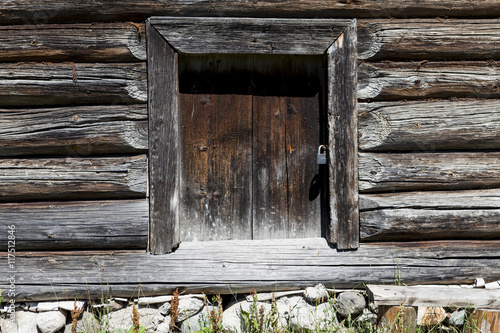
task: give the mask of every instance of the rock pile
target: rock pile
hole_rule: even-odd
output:
[[[386,306],[379,308],[366,300],[366,294],[361,291],[351,291],[337,292],[319,285],[302,290],[270,293],[263,293],[228,299],[211,302],[203,295],[182,295],[175,299],[176,305],[173,305],[174,296],[143,297],[132,301],[121,298],[113,298],[104,303],[94,304],[87,302],[34,302],[16,304],[15,320],[11,319],[6,308],[0,310],[3,314],[0,320],[0,333],[71,333],[73,322],[72,310],[78,309],[78,320],[76,324],[76,332],[103,332],[123,333],[128,332],[133,325],[132,319],[133,307],[137,307],[140,325],[149,333],[181,332],[185,333],[198,332],[210,325],[210,317],[217,316],[216,320],[225,332],[238,333],[247,331],[248,325],[263,325],[265,332],[276,332],[287,326],[295,331],[306,332],[330,331],[347,332],[349,327],[362,328],[361,332],[370,332],[383,325],[391,332],[391,327],[397,327],[402,318],[410,333],[416,326],[441,325],[445,322],[450,326],[462,326],[467,312],[458,308],[448,314],[442,307],[418,307]]]

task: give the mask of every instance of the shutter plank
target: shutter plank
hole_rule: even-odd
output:
[[[336,244],[338,249],[344,250],[357,248],[359,244],[359,230],[357,156],[357,121],[356,98],[356,19],[352,23],[327,51],[328,73],[327,101],[328,125],[330,133],[329,143],[330,165],[330,229],[327,235],[328,242]]]

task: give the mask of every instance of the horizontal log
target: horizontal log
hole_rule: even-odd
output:
[[[500,209],[474,210],[469,209],[449,210],[412,209],[402,208],[400,209],[387,209],[364,212],[360,213],[360,237],[362,241],[386,241],[391,240],[395,241],[422,240],[459,239],[500,239]]]
[[[373,61],[390,59],[391,60],[484,60],[500,58],[500,27],[497,20],[467,20],[417,19],[409,20],[358,20],[358,58]]]
[[[263,19],[253,18],[199,18],[152,17],[149,21],[154,27],[168,42],[174,48],[181,53],[196,54],[212,54],[217,53],[240,54],[292,54],[321,55],[325,53],[328,48],[346,28],[352,20],[298,19],[287,19],[267,18]]]
[[[358,98],[362,100],[391,100],[435,98],[500,98],[500,67],[492,62],[410,62],[380,63],[361,63],[358,68]]]
[[[5,229],[9,226],[15,226],[15,251],[25,250],[36,251],[44,250],[113,249],[147,249],[147,243],[149,206],[146,199],[140,200],[100,201],[17,203],[0,204],[0,220],[4,221]],[[0,247],[8,248],[8,233],[3,231],[0,235]]]
[[[361,150],[370,151],[397,151],[416,150],[421,151],[475,149],[500,149],[500,100],[461,100],[457,101],[439,100],[435,101],[388,102],[358,103],[359,117],[359,146]]]
[[[477,241],[362,244],[357,251],[337,251],[329,247],[324,238],[306,239],[254,241],[232,241],[181,243],[176,252],[166,255],[150,255],[145,253],[116,251],[110,252],[17,252],[15,259],[17,301],[27,300],[100,296],[103,292],[107,295],[129,297],[139,292],[145,296],[167,294],[178,288],[181,293],[197,292],[230,294],[249,292],[254,288],[258,291],[272,291],[303,287],[323,283],[329,288],[355,287],[365,283],[392,283],[396,274],[400,274],[403,284],[434,284],[471,283],[477,275],[489,280],[498,278],[500,271],[500,241]],[[0,270],[0,288],[7,288],[8,271]],[[0,266],[7,267],[7,257],[5,253],[0,256]]]
[[[494,308],[498,309],[500,306],[500,290],[490,290],[475,288],[461,288],[457,286],[407,286],[367,285],[367,291],[370,301],[379,306],[385,305],[402,306],[434,306],[453,307],[490,309]]]
[[[0,26],[0,62],[39,61],[117,62],[146,60],[145,32],[144,24],[124,23],[114,23],[110,24],[94,23],[95,24],[53,25],[32,25]]]
[[[0,201],[35,200],[70,199],[133,198],[142,198],[146,197],[147,177],[147,163],[145,155],[124,157],[74,158],[4,159],[0,159]]]
[[[0,68],[0,99],[3,106],[11,106],[38,105],[42,106],[53,105],[84,104],[112,104],[135,103],[145,103],[147,99],[146,68],[146,63],[16,63],[1,63]]]
[[[476,153],[401,153],[393,154],[371,153],[359,153],[359,188],[361,192],[405,191],[420,190],[480,189],[500,187],[500,153],[496,152]]]
[[[144,152],[148,149],[147,109],[146,104],[137,104],[135,105],[80,106],[73,107],[14,109],[0,109],[0,156],[43,155],[86,156],[88,155]]]
[[[471,209],[496,209],[500,208],[500,189],[489,189],[487,190],[442,191],[403,192],[393,193],[367,194],[363,194],[359,196],[360,202],[360,211],[363,212],[375,210],[392,209],[401,209],[405,208],[412,209],[435,209],[448,210]]]
[[[489,190],[457,191],[443,191],[375,194],[366,194],[360,195],[360,236],[363,241],[411,240],[450,239],[485,239],[500,238],[500,226],[497,222],[500,218],[500,189],[491,189]]]
[[[175,1],[147,0],[139,2],[130,0],[90,0],[70,2],[63,0],[44,1],[35,3],[30,0],[11,0],[0,5],[0,23],[11,23],[34,24],[61,22],[121,21],[126,20],[141,21],[153,15],[164,16],[227,16],[268,17],[371,17],[432,17],[440,16],[459,17],[487,17],[496,18],[500,16],[500,10],[496,1],[488,1],[474,2],[445,0],[441,1],[427,0],[389,0],[382,2],[363,0],[347,3],[342,0],[310,0],[306,2],[299,0],[289,0],[277,2],[272,0],[258,0],[250,2],[241,0],[229,0],[222,3],[204,0],[188,1]]]

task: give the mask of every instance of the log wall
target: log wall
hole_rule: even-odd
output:
[[[360,237],[363,242],[459,239],[498,239],[498,204],[494,199],[500,185],[497,181],[499,174],[497,127],[500,103],[498,39],[500,26],[496,20],[428,20],[405,19],[401,20],[363,20],[360,25],[360,59],[358,88],[359,112],[359,145]]]
[[[145,19],[153,15],[235,17],[291,17],[358,18],[358,61],[360,239],[363,244],[357,257],[361,264],[352,270],[360,277],[371,267],[371,246],[385,256],[397,241],[403,249],[408,245],[409,267],[423,267],[419,257],[420,240],[443,245],[448,254],[459,249],[462,241],[467,240],[468,249],[478,257],[459,268],[454,259],[446,259],[446,267],[457,268],[433,270],[443,262],[426,258],[425,282],[468,282],[468,272],[484,272],[484,267],[497,267],[500,207],[500,64],[500,7],[497,2],[391,0],[382,2],[363,0],[352,2],[329,0],[246,1],[232,0],[221,3],[210,1],[109,0],[68,2],[61,0],[43,1],[13,0],[0,3],[0,217],[3,225],[15,224],[19,229],[17,249],[29,251],[146,249],[149,217],[147,176],[148,130]],[[141,281],[137,276],[130,278],[122,273],[116,281],[124,295]],[[174,287],[164,283],[182,278],[174,274],[164,280],[148,280],[149,293]],[[25,261],[23,270],[45,265],[53,254],[46,252]],[[92,264],[88,252],[62,254],[61,261]],[[225,287],[208,285],[204,276],[185,289],[221,291]],[[123,255],[115,265],[136,265],[140,259]],[[424,274],[410,268],[406,274],[411,282],[422,281]],[[348,278],[326,274],[321,277],[333,283],[340,278],[345,286]],[[51,297],[29,290],[25,298]],[[269,287],[276,284],[246,279],[257,286]],[[0,248],[8,248],[5,231],[0,237]],[[225,282],[241,286],[236,273]],[[475,252],[487,239],[491,247]],[[55,281],[46,282],[63,290],[65,285]],[[380,273],[398,265],[386,263]],[[147,260],[147,269],[153,269],[157,263]],[[27,285],[40,283],[35,276]],[[167,260],[161,264],[168,268],[171,263]],[[57,275],[57,266],[50,273]]]
[[[146,51],[144,21],[108,23],[101,22],[80,23],[76,15],[73,23],[32,25],[27,21],[10,24],[1,19],[0,74],[0,219],[4,225],[15,225],[17,229],[16,250],[42,251],[49,250],[146,249],[148,240],[149,207],[147,197],[147,170],[148,134]],[[7,249],[7,233],[0,235],[0,247]],[[2,8],[2,18],[8,11]]]

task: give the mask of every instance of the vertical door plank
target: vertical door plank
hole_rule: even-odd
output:
[[[281,101],[283,92],[281,78],[282,56],[267,57],[263,56],[254,56],[253,81],[253,154],[254,158],[253,165],[253,239],[288,238],[288,173],[286,157],[286,143],[285,130],[286,112]]]
[[[180,237],[181,241],[197,239],[206,234],[204,221],[205,217],[205,209],[208,199],[208,184],[209,164],[210,156],[212,149],[211,145],[212,141],[208,134],[210,131],[210,126],[215,120],[215,114],[213,104],[209,94],[188,94],[180,93],[180,107],[182,111],[181,146],[181,156],[183,156],[183,165],[181,171],[181,177],[183,180],[181,190],[181,199],[180,214],[181,223]]]
[[[321,73],[321,58],[311,57],[285,57],[283,64],[283,71],[284,95],[282,99],[282,107],[285,111],[286,117],[286,126],[285,130],[288,178],[288,192],[289,238],[321,237],[321,203],[319,181],[315,182],[319,176],[319,167],[316,162],[316,156],[320,138],[319,119],[320,114],[319,107],[319,96],[320,84],[319,77]]]
[[[292,238],[315,237],[321,235],[321,218],[319,188],[318,195],[311,199],[310,186],[319,169],[316,163],[316,149],[319,143],[319,75],[321,71],[321,58],[311,57],[270,57],[254,56],[254,101],[253,105],[254,121],[254,239],[277,238]]]
[[[356,90],[356,19],[351,24],[327,51],[328,77],[327,85],[328,93],[327,99],[328,125],[330,133],[330,196],[331,218],[330,231],[327,235],[328,242],[337,244],[337,248],[341,250],[355,249],[359,248],[358,180],[357,157],[357,118],[356,105],[357,101]]]
[[[164,254],[172,251],[179,244],[179,216],[178,212],[179,194],[179,133],[178,94],[177,55],[175,51],[148,22],[147,25],[148,67],[149,137],[150,226],[149,251],[155,254]]]
[[[181,219],[181,241],[198,241],[241,239],[251,239],[251,167],[252,159],[251,155],[252,99],[249,93],[248,65],[251,59],[233,56],[204,56],[181,59],[181,77],[182,149],[185,162],[182,170]]]

